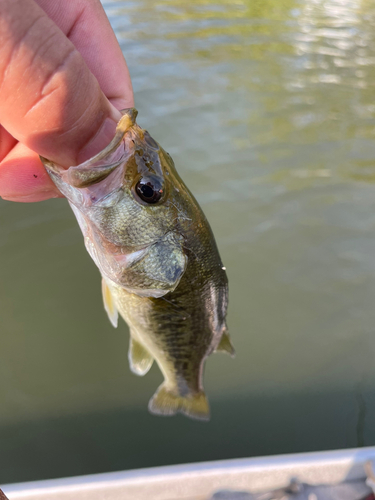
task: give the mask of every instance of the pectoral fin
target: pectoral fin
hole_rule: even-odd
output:
[[[209,405],[205,393],[201,391],[197,393],[182,396],[168,389],[164,383],[163,383],[151,399],[148,406],[150,412],[157,415],[171,416],[177,413],[181,413],[191,418],[201,420],[208,421],[210,417]]]
[[[215,350],[215,352],[220,352],[227,353],[232,357],[236,356],[235,355],[235,350],[231,342],[231,341],[230,337],[228,333],[224,332],[218,345]]]
[[[112,325],[116,328],[117,328],[118,322],[118,311],[114,302],[113,297],[109,288],[103,277],[102,280],[102,293],[104,305],[104,307],[108,315],[110,321]]]
[[[130,337],[130,342],[128,355],[130,367],[131,371],[137,375],[142,376],[146,374],[150,369],[153,362],[153,358],[149,352],[137,341]]]

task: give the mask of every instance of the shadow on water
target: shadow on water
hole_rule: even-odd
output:
[[[5,483],[79,475],[154,466],[272,454],[335,449],[375,444],[375,428],[364,429],[365,417],[361,404],[357,406],[355,392],[307,393],[265,397],[261,395],[242,399],[229,399],[212,403],[212,418],[209,424],[192,421],[180,416],[173,418],[173,426],[170,419],[150,416],[145,408],[107,411],[102,413],[85,414],[5,425],[0,428],[0,483]],[[362,434],[358,439],[358,427],[363,425]]]

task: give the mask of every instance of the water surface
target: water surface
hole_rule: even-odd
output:
[[[147,402],[163,378],[155,366],[144,379],[130,374],[127,361],[128,332],[124,323],[117,331],[111,327],[101,306],[100,276],[85,251],[79,230],[65,199],[27,205],[0,201],[0,483],[194,461],[370,445],[375,444],[375,141],[375,3],[370,1],[296,0],[131,0],[103,2],[126,56],[134,84],[138,120],[173,156],[179,172],[200,202],[214,230],[230,282],[229,328],[238,354],[235,360],[222,355],[211,356],[206,366],[205,386],[212,405],[212,421],[206,425],[180,416],[167,420],[147,414]]]

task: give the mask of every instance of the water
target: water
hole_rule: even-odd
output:
[[[113,331],[102,308],[99,274],[84,249],[79,229],[64,199],[35,204],[0,203],[0,483],[204,460],[370,445],[375,444],[375,170],[375,3],[368,0],[197,0],[105,1],[105,7],[126,56],[133,80],[140,123],[171,153],[182,176],[200,202],[213,227],[230,282],[229,326],[237,352],[235,361],[222,355],[212,356],[207,363],[205,385],[213,410],[209,425],[182,418],[164,419],[147,414],[147,402],[163,378],[155,366],[144,379],[131,374],[127,365],[128,332],[125,325]]]

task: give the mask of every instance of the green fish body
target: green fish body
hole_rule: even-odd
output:
[[[209,419],[209,407],[203,388],[203,369],[206,358],[214,351],[223,351],[235,355],[227,331],[225,322],[228,300],[228,281],[211,229],[200,207],[177,173],[172,158],[135,121],[138,112],[133,108],[124,111],[113,140],[103,151],[83,164],[66,169],[44,158],[42,160],[48,173],[61,192],[67,197],[83,232],[86,248],[101,272],[104,305],[112,324],[116,327],[119,313],[127,323],[130,331],[129,361],[131,370],[138,375],[145,375],[156,360],[165,380],[148,404],[152,414],[173,415],[180,412],[190,417],[205,420]]]

